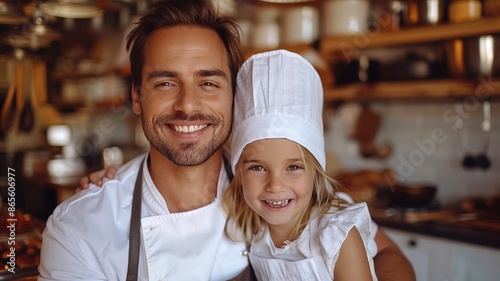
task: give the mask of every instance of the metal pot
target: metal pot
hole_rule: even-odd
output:
[[[394,186],[390,195],[390,201],[392,205],[404,207],[425,207],[431,205],[435,197],[437,192],[437,187],[430,185],[415,185],[413,186],[407,185],[398,184]]]
[[[500,35],[482,35],[484,36],[479,36],[452,40],[445,43],[445,47],[447,52],[447,61],[449,73],[452,77],[459,78],[471,78],[475,79],[479,76],[500,76]]]

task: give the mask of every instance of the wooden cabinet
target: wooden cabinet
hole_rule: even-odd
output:
[[[400,248],[411,263],[415,271],[417,277],[417,281],[449,280],[450,264],[450,250],[449,243],[445,240],[402,231],[385,228],[387,234]]]
[[[497,280],[500,275],[500,250],[446,239],[433,237],[389,228],[383,228],[388,235],[400,248],[413,266],[417,276],[417,281],[433,281],[438,280],[461,281],[486,281]]]
[[[475,280],[473,281],[500,280],[500,250],[493,249],[459,243],[451,243],[450,247],[451,263],[450,270],[454,279],[450,280],[464,281]]]

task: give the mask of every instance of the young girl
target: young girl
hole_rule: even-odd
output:
[[[337,197],[334,183],[325,173],[325,157],[322,117],[323,95],[321,80],[312,65],[299,55],[282,50],[254,55],[244,63],[237,77],[237,90],[234,103],[233,133],[231,142],[232,166],[235,177],[224,196],[224,205],[231,221],[242,230],[243,239],[250,247],[249,257],[258,280],[376,280],[372,260],[366,252],[366,247],[371,235],[370,225],[371,221],[366,204],[349,204]],[[236,240],[241,238],[226,228],[227,235]]]

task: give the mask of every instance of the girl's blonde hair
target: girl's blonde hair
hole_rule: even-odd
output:
[[[332,207],[343,208],[349,204],[347,202],[339,198],[336,194],[338,187],[336,181],[328,176],[313,155],[304,147],[298,144],[304,161],[306,169],[313,168],[313,192],[309,206],[304,210],[290,238],[290,241],[297,239],[302,231],[308,223],[311,217],[327,213]],[[242,184],[237,163],[235,171],[235,176],[228,189],[223,196],[223,205],[228,215],[228,221],[232,220],[241,231],[243,237],[242,238],[245,243],[250,244],[253,238],[262,228],[266,223],[262,218],[249,207],[244,198]],[[224,233],[231,239],[236,241],[241,240],[233,234],[228,232],[227,226]]]

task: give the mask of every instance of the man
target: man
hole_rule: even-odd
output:
[[[218,17],[209,0],[161,0],[152,2],[128,37],[127,46],[130,51],[132,74],[132,110],[141,115],[144,132],[151,145],[148,155],[140,156],[121,167],[114,179],[105,182],[103,188],[91,188],[74,196],[58,206],[48,221],[43,237],[39,280],[135,280],[134,267],[138,268],[138,280],[227,280],[233,278],[248,266],[245,245],[229,240],[224,234],[226,216],[222,209],[220,199],[229,182],[222,147],[229,137],[232,118],[232,106],[236,74],[241,64],[241,50],[235,22],[231,19]],[[411,267],[396,246],[379,230],[376,237],[378,252],[375,261],[378,273],[390,273],[393,280],[415,280]],[[131,216],[134,198],[139,198],[140,237],[128,236],[135,230]],[[135,260],[132,249],[139,248],[138,263],[130,262]],[[134,195],[134,190],[140,190],[139,196]],[[390,280],[381,275],[379,280]]]

